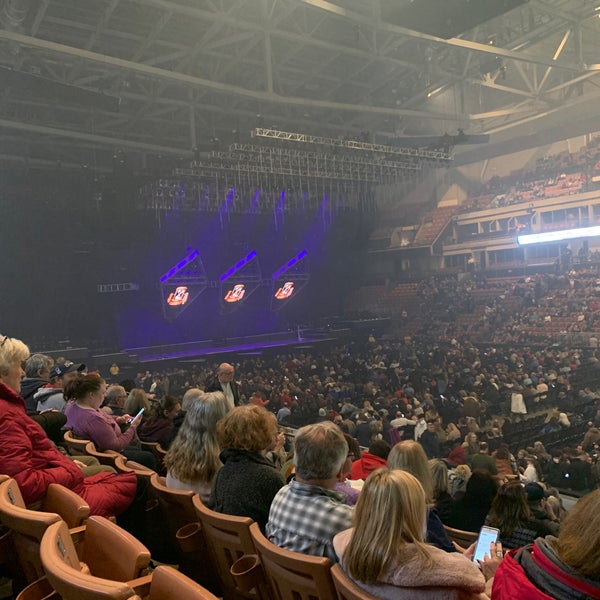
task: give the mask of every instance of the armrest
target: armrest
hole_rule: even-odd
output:
[[[147,597],[149,593],[152,580],[152,573],[129,581],[127,583],[135,592],[139,596],[143,598]]]

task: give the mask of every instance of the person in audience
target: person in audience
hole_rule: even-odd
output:
[[[352,466],[356,460],[361,458],[361,453],[359,443],[350,435],[344,432],[344,436],[348,445],[348,453],[346,462],[344,464],[343,473],[339,480],[335,485],[335,490],[344,494],[346,498],[345,501],[349,506],[354,506],[356,503],[360,494],[360,490],[352,487],[348,480],[355,480],[351,475]]]
[[[427,429],[423,432],[419,438],[419,442],[422,446],[428,459],[437,458],[440,456],[441,450],[441,442],[437,430],[439,419],[427,419]]]
[[[293,480],[279,491],[273,500],[266,529],[266,534],[270,541],[283,548],[310,555],[327,557],[334,562],[338,562],[333,546],[333,537],[338,533],[350,527],[354,508],[345,504],[345,495],[335,490],[336,483],[343,478],[348,454],[348,445],[341,430],[329,420],[315,424],[306,426],[298,430],[294,442],[294,456],[295,476]]]
[[[579,499],[568,513],[561,526],[558,536],[541,537],[521,548],[509,551],[499,566],[493,579],[492,596],[495,600],[507,600],[517,598],[525,598],[534,600],[552,598],[559,600],[587,599],[600,598],[600,490],[596,490]]]
[[[357,504],[352,528],[342,532],[334,537],[334,548],[343,569],[359,586],[377,598],[384,600],[411,600],[415,598],[439,599],[456,598],[471,600],[486,598],[486,577],[472,561],[473,546],[465,556],[461,553],[450,554],[426,543],[424,539],[427,500],[422,485],[414,476],[407,472],[381,468],[372,473],[366,481]],[[495,544],[485,561],[485,572],[491,576],[499,561]]]
[[[50,439],[57,445],[62,445],[64,433],[62,429],[67,419],[61,411],[53,410],[45,410],[40,413],[37,409],[37,401],[34,396],[42,386],[46,386],[50,384],[50,371],[54,364],[54,360],[49,356],[40,353],[31,355],[25,362],[24,367],[26,376],[21,383],[21,390],[20,395],[24,399],[27,413],[30,417],[42,427]]]
[[[483,441],[479,443],[479,451],[469,457],[469,462],[472,470],[486,470],[492,475],[497,475],[498,471],[495,460],[489,453],[487,442]]]
[[[177,434],[185,419],[186,412],[196,400],[202,391],[197,388],[189,388],[184,394],[181,403],[181,409],[177,415],[173,419],[172,423],[173,427],[169,431],[164,437],[161,443],[163,449],[168,450],[172,441],[176,438]]]
[[[465,491],[456,493],[453,498],[453,504],[445,524],[457,529],[474,532],[479,532],[484,523],[497,492],[497,484],[495,478],[487,471],[473,471],[467,481]]]
[[[181,403],[180,399],[173,396],[164,396],[154,402],[146,419],[144,419],[138,428],[138,435],[140,439],[145,442],[161,442],[165,440],[173,427],[173,421],[181,409]]]
[[[479,451],[479,442],[478,437],[476,432],[468,432],[465,436],[462,446],[465,450],[467,455],[467,461],[470,456],[477,454]]]
[[[524,488],[527,498],[527,502],[532,515],[537,520],[543,522],[554,535],[558,534],[560,522],[559,516],[555,514],[554,510],[551,503],[547,502],[546,491],[541,483],[530,482],[525,484]]]
[[[454,552],[455,548],[448,537],[438,514],[434,506],[433,489],[433,481],[427,458],[421,444],[412,440],[405,440],[395,445],[390,452],[388,459],[388,464],[390,468],[409,472],[417,478],[425,491],[428,504],[426,541],[448,552]]]
[[[184,421],[164,458],[164,465],[167,470],[166,483],[168,488],[191,490],[197,493],[205,504],[209,505],[214,477],[223,464],[219,458],[220,450],[217,438],[217,424],[230,410],[223,392],[213,392],[207,393],[195,388],[187,393],[188,407]],[[194,400],[189,402],[193,394]]]
[[[355,480],[365,480],[372,471],[379,467],[387,465],[387,458],[391,449],[388,443],[383,440],[374,440],[370,445],[368,451],[363,452],[360,458],[353,462],[350,474],[350,479]]]
[[[500,529],[499,538],[505,548],[517,548],[533,542],[539,536],[543,536],[552,534],[550,529],[544,522],[534,518],[528,505],[526,493],[523,486],[517,479],[503,484],[498,490],[484,524]]]
[[[125,389],[122,385],[113,384],[108,386],[103,406],[100,408],[105,412],[116,417],[121,416],[125,414],[124,406],[127,399],[128,395]]]
[[[156,459],[152,453],[140,449],[139,440],[137,436],[137,429],[141,420],[140,415],[132,419],[128,414],[117,417],[110,416],[100,409],[103,402],[106,389],[106,384],[100,375],[96,373],[91,373],[86,375],[81,375],[68,383],[65,389],[65,393],[71,400],[64,411],[67,417],[66,428],[72,430],[75,435],[81,438],[92,440],[99,451],[112,450],[122,453],[126,457],[151,469],[156,470]],[[120,425],[128,426],[124,432],[121,431]]]
[[[518,477],[516,466],[516,462],[509,449],[508,445],[505,443],[501,443],[497,450],[493,454],[492,458],[493,458],[496,472],[491,474],[497,474],[499,479],[504,480],[514,479]]]
[[[205,385],[205,391],[209,392],[216,391],[222,391],[225,395],[229,403],[231,408],[240,404],[240,393],[238,383],[234,380],[235,370],[234,366],[228,363],[220,364],[215,373],[208,378]]]
[[[271,503],[275,495],[285,482],[283,477],[270,460],[264,456],[276,441],[278,434],[276,418],[263,407],[252,405],[241,405],[234,408],[217,423],[217,437],[221,450],[220,457],[223,467],[217,471],[213,485],[210,503],[215,511],[233,515],[250,517],[257,522],[263,532],[267,522]]]
[[[33,395],[42,387],[50,384],[50,372],[54,364],[54,359],[44,354],[37,353],[31,355],[25,362],[24,368],[26,375],[22,381],[20,395],[24,399],[27,412],[29,415],[37,413],[37,401]]]
[[[37,411],[42,412],[48,410],[55,410],[64,412],[66,404],[66,400],[64,394],[64,390],[68,383],[85,371],[86,366],[83,364],[77,364],[71,361],[65,361],[63,362],[57,362],[50,370],[50,383],[42,387],[34,394],[34,398],[37,402]]]
[[[449,492],[449,475],[447,466],[444,461],[437,459],[430,459],[429,466],[431,472],[432,484],[432,499],[436,510],[443,524],[446,522],[451,512],[453,503],[452,497]]]
[[[27,416],[23,399],[19,395],[21,380],[25,374],[21,366],[29,356],[29,348],[20,340],[0,334],[0,472],[14,478],[18,485],[27,506],[43,499],[50,483],[59,483],[80,495],[90,506],[91,513],[109,517],[122,514],[133,503],[137,489],[137,481],[134,472],[117,474],[102,471],[84,479],[82,466],[59,452],[40,426]]]
[[[123,408],[125,415],[136,416],[142,408],[144,408],[144,412],[138,422],[141,424],[149,413],[151,408],[151,404],[147,394],[142,388],[135,388],[130,391]]]

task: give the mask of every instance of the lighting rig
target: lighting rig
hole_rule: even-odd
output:
[[[278,145],[233,143],[225,150],[215,150],[205,153],[186,167],[174,168],[170,176],[146,183],[139,191],[138,207],[142,209],[214,211],[223,210],[223,198],[233,196],[233,200],[226,203],[225,210],[238,213],[251,212],[270,212],[281,208],[279,199],[283,190],[286,196],[285,211],[312,210],[321,207],[324,196],[335,199],[335,207],[352,210],[375,210],[375,188],[379,185],[394,185],[405,182],[426,168],[448,163],[452,158],[450,152],[391,146],[350,139],[341,139],[262,128],[256,128],[251,133],[253,138],[277,140]],[[316,146],[317,150],[297,148],[298,144]],[[259,202],[255,202],[259,191]]]

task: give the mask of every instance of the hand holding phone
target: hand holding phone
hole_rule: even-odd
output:
[[[489,527],[484,525],[481,529],[474,553],[473,560],[474,564],[479,564],[480,561],[483,562],[485,555],[490,553],[490,544],[495,544],[498,538],[499,532],[498,528]]]
[[[135,417],[129,419],[128,422],[131,425],[137,424],[139,421],[141,417],[141,416],[145,410],[145,409],[146,408],[142,407],[139,412],[135,415]]]

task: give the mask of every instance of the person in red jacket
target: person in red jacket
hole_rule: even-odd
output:
[[[81,469],[75,462],[59,452],[41,427],[27,415],[23,399],[19,395],[21,380],[25,375],[21,365],[29,357],[29,349],[22,341],[0,334],[0,472],[15,479],[27,505],[43,500],[50,483],[59,483],[80,495],[90,506],[91,513],[109,517],[121,514],[130,506],[136,496],[137,482],[134,472],[118,474],[102,472],[85,479]]]
[[[600,599],[600,488],[581,498],[570,511],[562,524],[557,538],[552,536],[536,539],[534,543],[508,552],[495,573],[492,589],[492,600],[514,600],[526,598],[530,600],[543,600],[551,598],[559,600],[586,599]]]
[[[371,472],[380,467],[387,466],[387,458],[391,449],[388,443],[382,440],[375,440],[370,444],[368,451],[363,452],[362,457],[353,462],[349,478],[352,480],[366,480]]]

